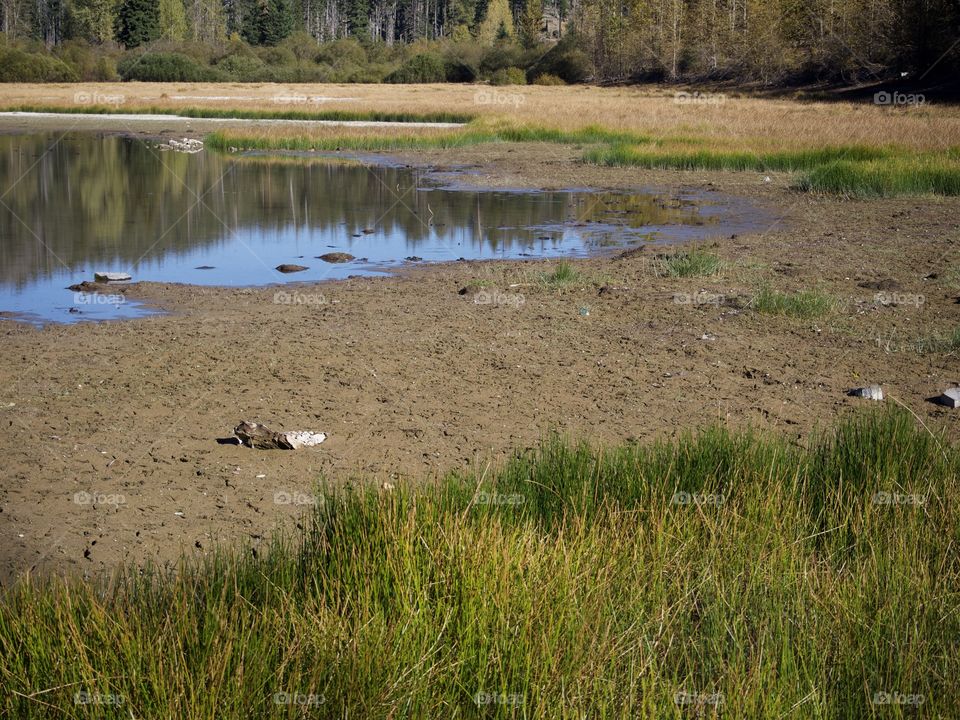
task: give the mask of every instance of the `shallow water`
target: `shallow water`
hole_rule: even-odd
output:
[[[755,212],[724,198],[573,190],[544,192],[488,191],[439,185],[422,171],[362,160],[222,155],[207,151],[191,154],[159,150],[156,142],[92,134],[0,136],[0,310],[36,322],[123,318],[143,315],[148,309],[119,297],[99,297],[68,291],[66,286],[93,278],[94,271],[125,272],[140,280],[210,285],[250,285],[310,281],[388,272],[415,257],[427,262],[472,259],[578,256],[639,242],[672,242],[740,232],[757,224]],[[354,254],[352,262],[332,265],[315,257],[332,251]],[[305,265],[310,269],[287,275],[274,270],[282,263]]]

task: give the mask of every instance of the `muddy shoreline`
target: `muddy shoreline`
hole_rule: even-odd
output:
[[[573,148],[511,145],[393,156],[400,162],[456,171],[456,180],[484,188],[664,187],[676,192],[715,190],[770,208],[778,224],[714,243],[727,266],[719,277],[672,279],[654,273],[653,248],[622,258],[612,255],[573,261],[583,280],[557,291],[538,281],[557,261],[541,260],[457,262],[404,268],[397,276],[289,285],[325,296],[323,305],[276,305],[275,287],[231,288],[142,283],[130,287],[131,296],[164,308],[169,314],[119,322],[35,327],[0,318],[6,362],[0,365],[0,454],[8,470],[0,484],[0,577],[5,585],[26,570],[96,574],[124,562],[173,564],[182,551],[203,555],[219,543],[260,544],[278,522],[293,522],[306,508],[281,500],[310,492],[322,477],[336,482],[419,483],[446,471],[501,462],[553,431],[607,445],[669,437],[714,423],[784,434],[796,442],[868,402],[844,395],[848,388],[876,382],[933,428],[960,439],[960,414],[925,401],[960,378],[956,354],[919,354],[908,347],[919,334],[945,332],[960,325],[960,291],[947,271],[960,263],[959,198],[858,201],[803,195],[791,190],[789,176],[636,171],[579,165]],[[839,311],[818,321],[761,315],[742,302],[763,284],[782,291],[817,288],[839,299]],[[321,447],[296,451],[260,451],[215,443],[242,420],[257,420],[282,430],[311,429],[329,434]],[[880,305],[870,285],[889,280],[903,293],[924,297],[920,305]],[[477,284],[514,301],[480,304],[460,289]],[[683,303],[676,298],[722,297],[736,302]]]

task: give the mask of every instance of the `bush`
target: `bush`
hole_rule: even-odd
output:
[[[232,79],[244,82],[261,81],[265,76],[265,65],[263,61],[254,55],[240,54],[233,54],[221,59],[217,64],[216,68],[227,75]]]
[[[467,63],[455,59],[450,61],[449,59],[444,63],[445,69],[445,81],[451,83],[469,83],[474,82],[477,78],[477,73],[475,69]]]
[[[444,63],[438,56],[428,53],[421,53],[407,60],[402,66],[387,77],[385,82],[394,83],[441,83],[446,81],[446,69]]]
[[[126,81],[164,82],[169,81],[197,82],[222,80],[221,74],[210,68],[202,66],[188,56],[178,53],[147,53],[126,56],[118,65],[118,71],[122,79]]]
[[[267,46],[258,48],[257,55],[265,64],[272,66],[291,66],[297,63],[296,57],[290,49],[280,46]]]
[[[499,43],[495,46],[487,49],[480,63],[480,71],[482,76],[489,77],[498,70],[514,67],[526,67],[533,61],[528,52],[518,45],[509,43]]]
[[[583,83],[593,75],[593,68],[588,56],[575,46],[572,36],[568,36],[549,51],[528,70],[528,77],[534,79],[545,74],[555,76],[567,83]]]
[[[535,77],[531,83],[535,85],[548,86],[555,86],[566,85],[563,79],[555,75],[545,73]]]
[[[17,48],[0,48],[0,82],[76,82],[79,78],[77,72],[64,62],[49,55],[28,52]]]
[[[525,85],[527,82],[525,73],[522,69],[514,67],[508,67],[496,71],[491,77],[491,84],[500,86],[507,85]]]
[[[316,48],[313,58],[316,62],[325,64],[338,68],[350,65],[363,67],[368,61],[367,51],[356,38],[343,38],[338,40],[324,44]]]

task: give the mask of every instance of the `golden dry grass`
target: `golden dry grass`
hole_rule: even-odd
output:
[[[678,88],[647,86],[625,88],[513,86],[499,88],[475,85],[293,85],[222,83],[92,83],[83,84],[23,84],[0,86],[0,106],[37,105],[76,107],[75,94],[123,96],[125,110],[141,107],[179,108],[192,107],[231,108],[257,110],[373,110],[389,112],[464,112],[516,123],[574,129],[592,125],[651,134],[656,137],[702,139],[714,147],[734,149],[746,144],[753,149],[772,150],[829,145],[895,145],[920,151],[940,151],[960,145],[960,108],[932,103],[918,107],[894,108],[852,103],[801,102],[795,100],[730,96],[718,103],[677,103],[675,98]],[[264,130],[268,134],[283,134],[283,128]],[[330,130],[319,129],[318,136],[330,136]],[[278,96],[301,100],[277,102]]]

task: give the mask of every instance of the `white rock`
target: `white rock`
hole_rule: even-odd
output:
[[[324,442],[327,437],[325,433],[315,433],[308,431],[294,431],[285,433],[284,436],[293,449],[299,449],[303,447],[312,447]]]
[[[942,395],[937,398],[936,402],[941,405],[952,408],[956,408],[960,407],[960,388],[952,388],[945,391]]]
[[[130,274],[118,272],[95,272],[94,275],[95,281],[100,282],[123,281],[128,281],[132,279]]]
[[[884,397],[881,386],[877,385],[872,385],[868,387],[858,388],[851,390],[848,394],[852,396],[865,398],[877,401],[882,401]]]

